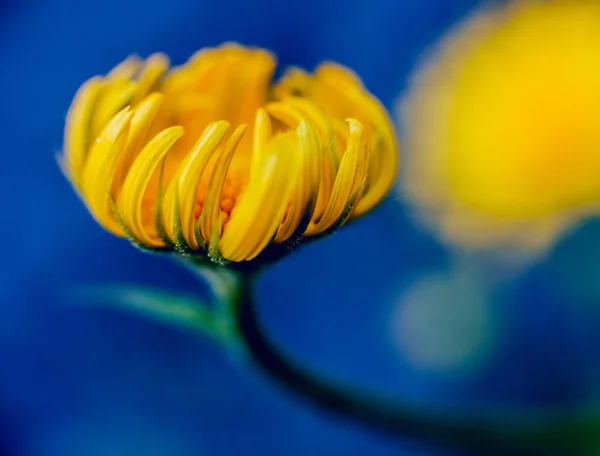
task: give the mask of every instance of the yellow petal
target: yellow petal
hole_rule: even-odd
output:
[[[353,217],[358,217],[374,207],[383,198],[393,185],[398,167],[398,147],[393,126],[386,111],[379,101],[372,97],[362,95],[357,101],[366,117],[370,119],[378,136],[373,142],[376,148],[371,151],[370,158],[370,167],[366,190],[356,208]]]
[[[356,73],[355,73],[349,68],[334,62],[328,61],[320,64],[315,71],[314,78],[320,83],[326,86],[335,87],[338,91],[343,92],[357,88],[363,88],[361,80]]]
[[[108,230],[118,235],[123,235],[122,230],[114,218],[110,210],[109,199],[114,173],[121,153],[125,145],[132,115],[128,108],[126,108],[113,117],[92,146],[89,155],[82,177],[82,191],[90,210],[98,221]]]
[[[323,147],[316,130],[310,123],[302,121],[297,129],[302,159],[302,168],[298,175],[298,181],[294,193],[293,201],[288,213],[278,231],[274,241],[280,243],[288,240],[293,236],[302,235],[312,217],[315,206],[321,180]]]
[[[355,74],[349,69],[337,64],[329,63],[324,63],[316,70],[311,87],[309,98],[329,114],[338,118],[353,117],[360,121],[363,125],[371,146],[369,173],[364,194],[354,212],[355,217],[363,214],[372,208],[382,199],[392,186],[395,178],[398,165],[398,148],[392,123],[385,109],[376,97],[369,93]]]
[[[286,70],[282,78],[278,82],[273,89],[275,99],[280,100],[290,96],[305,96],[310,89],[311,79],[307,72],[297,67],[291,67]]]
[[[107,79],[111,80],[124,79],[133,79],[143,64],[143,60],[139,56],[135,55],[131,55],[112,69],[107,75]]]
[[[90,128],[92,116],[94,116],[96,104],[104,85],[104,80],[100,77],[95,77],[86,82],[78,91],[69,109],[66,120],[64,153],[65,167],[69,176],[76,187],[80,189],[81,183],[81,176],[84,164],[91,145],[95,138],[92,137]]]
[[[136,84],[128,79],[118,79],[107,83],[97,102],[91,122],[92,135],[97,136],[109,120],[118,112],[129,104],[135,91]]]
[[[339,168],[332,191],[329,203],[321,219],[317,223],[310,225],[307,234],[317,234],[324,231],[334,224],[347,207],[357,185],[365,178],[367,169],[366,164],[368,161],[368,153],[364,137],[364,128],[356,119],[349,119],[350,131],[347,147]]]
[[[136,92],[132,98],[131,105],[134,106],[143,99],[150,93],[158,90],[162,77],[169,68],[169,60],[165,54],[157,53],[149,57],[146,61],[137,82]]]
[[[117,195],[134,160],[138,155],[146,140],[150,129],[164,98],[162,94],[157,93],[153,93],[144,100],[134,109],[126,145],[119,162],[115,176],[113,186],[113,192]]]
[[[210,124],[204,131],[195,145],[182,161],[166,192],[163,206],[166,230],[169,237],[174,240],[174,226],[181,226],[183,236],[187,245],[193,249],[199,249],[194,234],[194,212],[198,187],[204,170],[211,156],[220,144],[230,125],[227,121],[218,121]],[[179,211],[175,210],[179,206]]]
[[[202,215],[201,233],[204,240],[209,244],[213,244],[212,233],[215,232],[220,233],[220,203],[222,191],[230,164],[237,147],[245,132],[247,127],[243,125],[238,127],[227,141],[217,159],[210,178],[204,204]]]
[[[332,142],[323,149],[322,163],[321,182],[319,186],[319,191],[317,197],[316,205],[313,213],[312,222],[315,223],[321,219],[329,203],[333,186],[335,181],[338,170],[338,165],[337,154]]]
[[[234,261],[251,260],[261,252],[273,238],[282,220],[301,166],[301,156],[299,152],[299,142],[296,132],[289,132],[274,137],[267,146],[267,150],[262,156],[256,172],[250,179],[245,190],[240,196],[232,212],[231,217],[220,241],[220,250],[224,258]]]
[[[178,138],[184,134],[183,127],[175,126],[164,130],[155,136],[141,151],[129,170],[118,202],[119,212],[124,223],[133,235],[140,243],[150,247],[161,247],[165,244],[158,237],[156,233],[149,233],[143,223],[142,204],[148,185],[158,166],[163,158]]]
[[[275,68],[275,60],[272,54],[268,51],[256,49],[245,49],[240,52],[236,52],[235,63],[230,70],[231,74],[235,75],[232,79],[237,82],[224,89],[233,91],[228,95],[235,100],[236,104],[235,110],[228,111],[228,115],[233,124],[249,124],[253,119],[257,110],[266,103],[268,90],[272,75]],[[240,79],[239,74],[245,75]]]
[[[344,120],[334,117],[330,119],[332,125],[333,133],[335,139],[335,143],[337,147],[335,151],[339,160],[341,160],[347,145],[348,135],[348,125]]]
[[[267,111],[274,117],[283,122],[294,129],[302,120],[307,119],[314,125],[325,144],[329,144],[333,138],[333,131],[328,119],[312,102],[295,97],[289,97],[283,102],[273,102],[266,105]]]
[[[322,162],[321,167],[323,171],[318,173],[321,177],[317,199],[312,218],[313,222],[319,221],[328,204],[339,164],[337,146],[333,141],[331,128],[318,109],[316,109],[312,103],[305,103],[301,100],[296,100],[292,103],[287,103],[292,99],[290,98],[283,102],[277,102],[269,103],[266,108],[272,116],[279,120],[288,126],[294,128],[304,119],[316,120],[316,122],[322,126],[319,132],[321,138],[326,145],[321,158]]]
[[[251,176],[255,173],[258,166],[261,162],[261,154],[267,150],[267,145],[272,136],[272,129],[270,117],[265,109],[261,108],[257,110],[254,125],[253,144],[250,175]]]

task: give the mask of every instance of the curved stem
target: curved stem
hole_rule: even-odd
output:
[[[424,406],[399,403],[395,400],[372,397],[357,390],[335,385],[308,371],[282,354],[266,336],[261,326],[252,297],[252,276],[243,275],[241,280],[239,297],[235,311],[236,325],[247,350],[252,359],[265,374],[285,388],[320,408],[379,430],[384,430],[401,437],[441,446],[447,449],[474,451],[478,454],[578,454],[589,445],[590,432],[594,432],[587,417],[577,416],[562,413],[525,415],[478,413],[464,414],[459,411],[441,410],[429,410]],[[595,419],[593,426],[597,426]]]

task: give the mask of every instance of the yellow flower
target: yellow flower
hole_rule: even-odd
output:
[[[479,12],[446,38],[415,75],[412,86],[402,106],[404,145],[408,153],[406,168],[406,193],[430,225],[452,244],[481,249],[498,249],[539,253],[552,244],[562,233],[584,217],[598,213],[600,207],[600,4],[597,0],[513,1],[503,8]]]
[[[200,51],[181,67],[169,69],[167,57],[158,53],[143,61],[132,56],[105,76],[92,78],[80,88],[67,115],[64,150],[61,160],[63,169],[98,222],[111,232],[152,250],[169,250],[209,256],[213,261],[247,262],[267,251],[281,253],[305,238],[323,236],[375,206],[390,189],[395,176],[397,148],[392,126],[383,107],[346,68],[324,63],[312,76],[293,69],[278,85],[271,80],[276,63],[270,52],[230,44]]]

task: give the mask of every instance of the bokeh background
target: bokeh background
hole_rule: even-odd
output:
[[[131,53],[165,52],[178,65],[199,48],[231,40],[272,49],[283,66],[295,64],[310,69],[323,60],[335,60],[353,68],[390,110],[394,106],[423,52],[479,3],[473,0],[344,0],[295,2],[174,0],[168,2],[131,0],[80,2],[72,0],[0,0],[0,60],[1,204],[0,345],[0,455],[14,456],[321,455],[418,455],[451,454],[370,430],[320,412],[279,390],[247,366],[239,366],[206,340],[147,319],[109,309],[83,305],[68,293],[73,287],[87,283],[123,282],[201,293],[204,289],[186,272],[164,259],[144,254],[99,228],[79,201],[55,164],[55,155],[61,148],[64,119],[73,94],[85,79],[108,70]],[[591,221],[567,236],[543,259],[517,275],[479,264],[447,250],[413,220],[400,198],[392,196],[376,211],[324,241],[305,247],[270,270],[259,285],[260,312],[271,336],[290,354],[323,374],[429,407],[466,407],[483,403],[537,407],[577,404],[593,396],[600,379],[600,223]]]

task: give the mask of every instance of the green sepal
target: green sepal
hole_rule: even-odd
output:
[[[167,233],[163,220],[164,187],[164,173],[165,161],[163,158],[161,165],[159,176],[159,180],[157,193],[155,206],[154,211],[154,218],[155,226],[157,233],[159,237],[165,244],[167,247],[174,248],[173,244]]]
[[[175,202],[173,222],[173,233],[174,241],[173,246],[175,250],[179,253],[184,255],[188,255],[192,254],[192,251],[188,245],[183,234],[180,212],[180,199],[179,192],[175,190]]]
[[[219,249],[219,240],[221,232],[221,216],[219,215],[216,225],[212,228],[211,237],[208,248],[208,256],[213,263],[220,265],[224,264],[224,260]]]
[[[194,235],[197,243],[199,247],[202,251],[206,251],[207,250],[205,241],[204,240],[201,233],[201,225],[205,215],[204,212],[204,208],[200,215],[196,221],[194,228]]]

